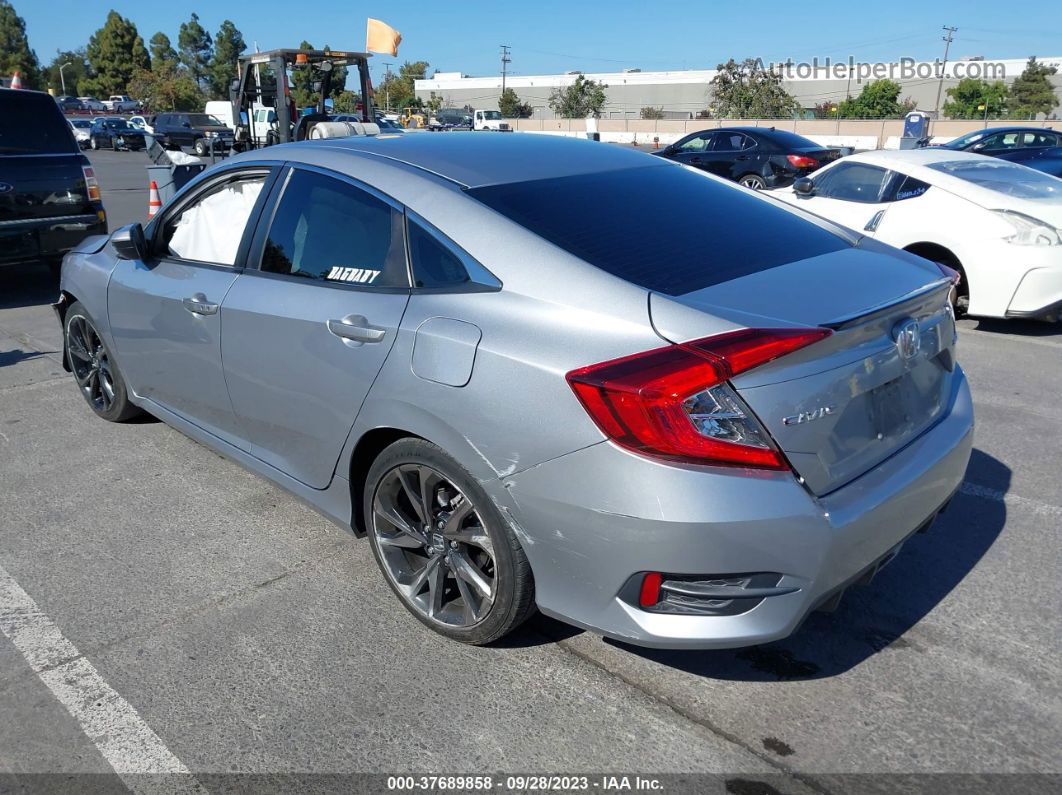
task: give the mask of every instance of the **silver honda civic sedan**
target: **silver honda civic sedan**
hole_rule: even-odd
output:
[[[516,628],[534,610],[636,645],[701,648],[753,645],[790,635],[813,609],[832,606],[848,586],[867,581],[942,510],[963,479],[972,443],[972,399],[957,354],[949,271],[702,172],[619,147],[548,136],[459,134],[361,137],[277,146],[229,159],[188,184],[151,222],[85,241],[64,263],[58,312],[65,334],[65,362],[94,413],[119,422],[143,410],[284,487],[369,543],[385,579],[402,604],[425,625],[457,641],[487,644]]]

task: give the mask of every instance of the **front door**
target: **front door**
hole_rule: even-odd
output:
[[[221,308],[223,362],[233,406],[255,456],[311,487],[328,486],[344,443],[365,398],[394,342],[409,296],[402,212],[388,200],[346,177],[302,166],[287,172],[270,224],[260,224],[249,267],[228,291]]]
[[[707,154],[712,144],[713,132],[703,132],[690,137],[676,146],[671,158],[681,163],[706,170],[708,169],[708,159]]]
[[[247,231],[270,172],[261,168],[230,173],[211,182],[165,213],[149,230],[151,253],[145,260],[118,260],[108,288],[108,312],[118,356],[125,377],[135,393],[197,425],[228,442],[240,446],[238,429],[226,388],[221,362],[221,325],[220,306],[237,277],[248,236]]]

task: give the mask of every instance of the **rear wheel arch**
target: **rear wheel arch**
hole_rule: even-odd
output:
[[[364,536],[367,531],[364,520],[364,512],[362,502],[367,476],[374,462],[385,449],[395,442],[405,438],[424,439],[419,435],[403,429],[388,427],[378,427],[370,430],[363,434],[354,447],[349,462],[349,478],[351,505],[351,527],[357,536]]]
[[[969,283],[967,274],[958,256],[950,249],[940,244],[926,241],[921,241],[905,245],[903,250],[929,260],[943,264],[959,272],[961,279],[956,291],[959,302],[968,305],[970,293]],[[961,305],[955,308],[966,311]]]

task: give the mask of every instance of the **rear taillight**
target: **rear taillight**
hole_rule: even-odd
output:
[[[101,197],[97,180],[94,175],[94,171],[92,167],[88,166],[82,166],[83,175],[84,177],[89,201],[99,202]]]
[[[799,169],[818,168],[820,162],[814,158],[796,154],[788,154],[787,159],[792,166]]]
[[[951,282],[953,286],[957,287],[961,280],[961,276],[960,272],[950,267],[939,262],[934,262],[943,275]]]
[[[728,382],[732,377],[823,339],[831,333],[829,329],[747,329],[653,350],[575,370],[566,375],[575,393],[602,432],[618,445],[648,456],[689,463],[785,469],[789,466],[766,432]]]

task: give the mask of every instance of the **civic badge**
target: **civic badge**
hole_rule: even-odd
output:
[[[921,335],[919,323],[913,319],[908,319],[899,322],[894,326],[892,334],[898,351],[902,359],[909,360],[917,356],[921,348]]]

